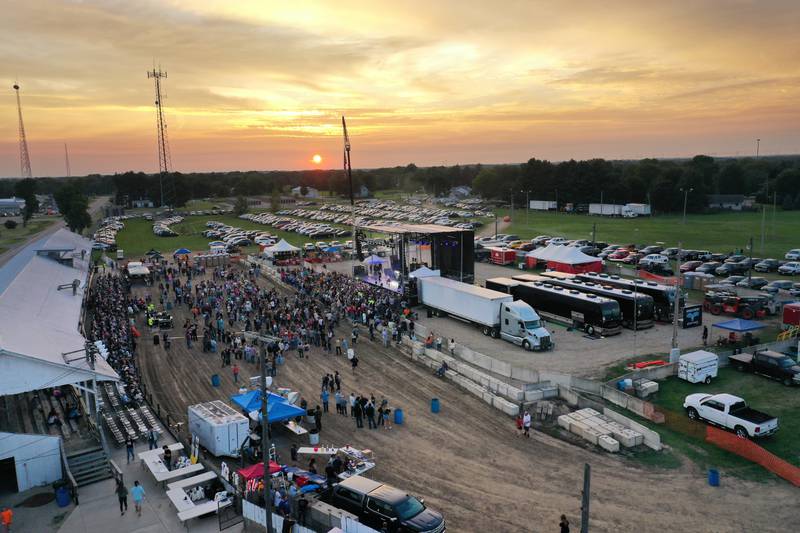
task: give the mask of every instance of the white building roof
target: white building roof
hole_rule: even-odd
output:
[[[84,348],[85,339],[78,329],[89,267],[91,241],[62,228],[42,243],[37,243],[37,254],[32,255],[0,294],[0,395],[13,394],[91,379],[96,374],[98,380],[119,380],[118,375],[104,359],[98,358],[92,371],[82,352],[64,355]],[[54,258],[43,254],[48,250],[61,250],[56,254],[62,258],[72,256],[72,266],[61,263]],[[73,295],[72,282],[77,279],[79,283],[77,290]],[[88,251],[81,260],[81,250]],[[69,285],[61,290],[57,287]]]

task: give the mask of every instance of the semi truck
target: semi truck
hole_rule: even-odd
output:
[[[533,210],[543,210],[541,211],[557,210],[557,202],[553,201],[534,200],[530,200],[529,204],[529,208]]]
[[[451,316],[476,325],[481,328],[484,335],[502,339],[520,346],[527,350],[545,351],[552,348],[553,344],[550,334],[541,324],[539,316],[530,305],[523,302],[515,302],[512,295],[434,275],[417,278],[417,287],[420,302],[429,308],[438,316]]]
[[[589,206],[589,214],[607,216],[619,216],[627,218],[634,218],[640,216],[647,216],[651,215],[651,209],[649,204],[631,203],[622,205],[622,204],[591,203]]]
[[[649,295],[629,290],[576,279],[552,279],[548,282],[553,285],[613,299],[618,302],[622,315],[622,325],[629,329],[645,329],[654,326],[654,299]]]
[[[583,330],[590,335],[597,334],[607,336],[621,333],[621,325],[622,315],[617,301],[607,298],[574,290],[568,290],[549,283],[519,281],[507,278],[494,278],[486,280],[486,287],[511,294],[516,300],[521,300],[534,308],[539,315]]]

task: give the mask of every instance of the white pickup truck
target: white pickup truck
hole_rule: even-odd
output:
[[[712,424],[733,430],[741,438],[751,438],[768,436],[776,432],[779,428],[778,419],[764,413],[749,408],[743,399],[729,394],[718,394],[714,395],[700,393],[688,395],[683,404],[689,418],[693,420],[704,420]]]

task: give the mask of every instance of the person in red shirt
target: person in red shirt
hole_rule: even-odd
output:
[[[13,520],[13,512],[10,508],[6,507],[0,513],[0,523],[2,523],[4,533],[10,533]]]
[[[238,364],[234,363],[232,370],[235,383],[238,383],[238,379],[240,370]]]

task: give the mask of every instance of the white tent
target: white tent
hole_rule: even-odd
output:
[[[264,254],[268,257],[272,257],[276,254],[285,253],[292,253],[296,252],[300,250],[300,248],[294,246],[289,243],[282,238],[279,242],[272,246],[264,249]]]
[[[409,274],[410,277],[415,278],[421,278],[435,276],[440,276],[440,270],[432,270],[424,266],[414,271]]]

